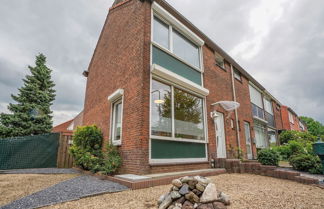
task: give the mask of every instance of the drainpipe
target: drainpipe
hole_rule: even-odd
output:
[[[235,111],[235,116],[236,126],[237,140],[238,148],[239,149],[241,149],[240,140],[239,126],[238,115],[237,109],[233,110]],[[235,85],[234,70],[232,64],[230,64],[231,68],[231,73],[232,83],[232,87],[234,100],[236,103],[236,96]],[[238,149],[238,154],[239,154],[240,151]]]

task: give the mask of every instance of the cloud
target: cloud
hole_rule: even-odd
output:
[[[321,0],[304,1],[290,0],[251,0],[247,1],[237,0],[206,0],[202,1],[186,0],[169,1],[168,2],[198,27],[227,52],[277,98],[284,104],[294,109],[298,114],[310,116],[324,123],[324,111],[322,110],[324,99],[323,91],[324,87],[324,54],[323,50],[324,42],[324,26],[320,20],[324,20],[324,7]],[[17,88],[22,86],[22,79],[28,71],[26,66],[33,65],[35,55],[41,52],[47,56],[48,64],[53,71],[53,78],[56,84],[57,96],[53,107],[55,124],[68,120],[76,115],[83,107],[86,80],[81,74],[88,66],[109,8],[112,4],[113,0],[98,0],[94,1],[84,0],[67,1],[63,0],[3,0],[0,12],[0,111],[4,111],[6,105],[11,102],[10,93],[17,93]]]

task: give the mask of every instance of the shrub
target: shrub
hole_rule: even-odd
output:
[[[292,167],[296,170],[302,171],[306,171],[306,172],[316,167],[317,161],[316,156],[315,156],[308,154],[298,154],[290,157],[289,162]]]
[[[278,166],[279,160],[279,155],[275,150],[271,149],[263,149],[258,152],[258,160],[261,164],[266,165]]]
[[[289,145],[283,145],[279,146],[276,146],[272,148],[275,151],[279,154],[280,160],[284,161],[288,161],[288,160],[291,155],[291,150]]]
[[[289,142],[290,141],[295,140],[299,140],[311,142],[315,142],[317,138],[317,137],[312,135],[308,132],[290,131],[283,131],[279,136],[279,140],[281,144],[285,144]]]
[[[116,148],[111,145],[107,145],[107,151],[102,151],[102,146],[103,136],[101,130],[95,126],[86,126],[82,127],[78,127],[73,137],[73,144],[70,148],[70,153],[74,158],[76,165],[81,167],[83,169],[92,171],[93,173],[100,172],[106,174],[110,174],[115,172],[121,164],[121,159],[118,152]]]
[[[108,144],[106,148],[108,148],[107,149],[104,155],[103,163],[101,169],[102,172],[106,174],[114,173],[118,169],[122,162],[121,158],[116,147],[111,145],[112,144]]]

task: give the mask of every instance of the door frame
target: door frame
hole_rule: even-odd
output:
[[[250,123],[246,121],[244,121],[244,129],[245,135],[244,133],[245,139],[245,144],[247,145],[248,143],[247,137],[247,133],[249,134],[249,138],[250,152],[251,153],[249,156],[248,151],[246,152],[247,154],[247,158],[250,160],[254,159],[253,158],[253,151],[252,144],[251,129]],[[246,129],[246,125],[248,125],[248,132]],[[246,145],[246,150],[247,148],[247,147]]]
[[[216,117],[214,120],[215,133],[216,155],[217,158],[227,158],[226,141],[225,124],[225,122],[224,113],[217,111],[216,112],[217,116]],[[224,150],[224,156],[220,157],[218,156],[219,154],[218,149],[217,130],[220,127],[217,127],[217,120],[221,120],[220,121],[222,125],[222,127],[221,127],[223,130],[222,129],[224,141],[224,148],[223,146]]]

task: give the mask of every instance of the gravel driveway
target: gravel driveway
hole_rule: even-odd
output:
[[[110,192],[115,192],[127,190],[128,188],[122,185],[112,182],[104,180],[100,180],[96,177],[90,176],[84,175],[86,176],[79,176],[75,178],[62,182],[30,195],[12,202],[11,203],[0,208],[3,209],[19,209],[36,208],[68,201],[77,200],[81,198]]]
[[[224,174],[219,176],[210,177],[218,189],[230,195],[232,200],[232,205],[227,208],[230,209],[295,209],[324,209],[324,190],[315,186],[306,185],[291,181],[262,176],[246,174]],[[89,208],[104,209],[156,209],[156,203],[159,196],[169,191],[170,185],[137,190],[129,190],[118,193],[106,194],[98,196],[81,199],[77,201],[63,203],[45,208],[52,209],[70,208],[85,209]]]

